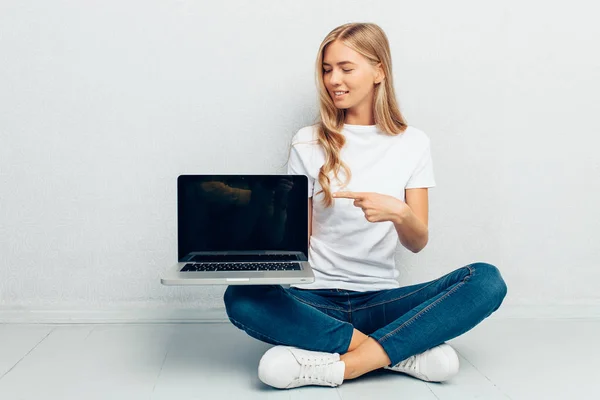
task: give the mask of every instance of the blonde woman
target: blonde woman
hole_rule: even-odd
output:
[[[309,260],[315,274],[315,283],[284,288],[279,285],[251,286],[229,286],[223,296],[230,322],[254,338],[275,345],[264,354],[259,363],[258,374],[261,381],[273,387],[285,389],[307,385],[336,386],[379,368],[411,375],[421,380],[437,382],[448,380],[459,371],[459,362],[456,352],[445,342],[470,330],[499,308],[508,290],[498,268],[488,263],[478,262],[463,266],[435,280],[415,285],[400,287],[394,257],[398,243],[417,254],[428,243],[428,189],[435,186],[429,139],[424,132],[407,124],[398,107],[392,79],[392,62],[387,38],[381,27],[371,23],[351,23],[337,27],[326,36],[319,49],[316,64],[320,111],[317,124],[300,129],[293,138],[287,173],[307,175],[309,179]]]

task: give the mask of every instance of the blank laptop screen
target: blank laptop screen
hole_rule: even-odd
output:
[[[296,251],[308,256],[308,178],[303,175],[180,175],[178,179],[178,258],[181,262],[190,252],[223,251]]]

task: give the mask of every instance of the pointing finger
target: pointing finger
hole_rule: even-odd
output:
[[[333,193],[333,197],[338,198],[343,198],[359,200],[363,198],[363,197],[362,193],[354,192],[348,192],[350,191],[342,192],[343,191],[339,192]]]

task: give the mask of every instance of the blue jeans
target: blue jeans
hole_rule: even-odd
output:
[[[294,288],[284,288],[279,285],[229,286],[223,295],[228,316],[231,322],[252,337],[271,344],[292,346],[315,351],[343,354],[348,351],[354,328],[376,340],[385,350],[393,365],[413,355],[418,354],[467,332],[499,308],[507,292],[507,287],[498,269],[490,264],[479,262],[465,266],[430,282],[392,289],[362,292],[336,289],[324,289],[310,290]]]

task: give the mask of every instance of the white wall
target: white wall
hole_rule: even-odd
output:
[[[223,287],[168,287],[160,285],[160,274],[176,260],[176,176],[187,173],[283,173],[290,138],[299,128],[311,124],[317,112],[313,65],[321,39],[335,26],[352,21],[376,22],[386,31],[392,48],[394,77],[401,108],[409,123],[426,132],[431,139],[437,187],[430,191],[430,243],[421,253],[400,252],[398,259],[404,285],[430,280],[473,261],[486,261],[499,267],[510,289],[503,307],[559,305],[600,306],[598,284],[600,277],[600,180],[599,133],[600,52],[596,51],[600,30],[591,1],[547,2],[528,0],[496,2],[466,1],[240,1],[79,1],[3,0],[0,4],[0,311],[135,309],[140,310],[196,310],[221,308]]]

